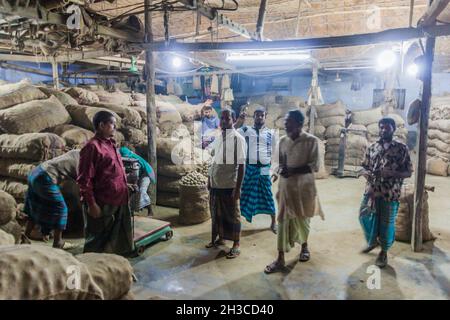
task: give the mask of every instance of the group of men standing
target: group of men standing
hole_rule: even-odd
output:
[[[212,221],[211,242],[205,246],[211,248],[224,244],[224,240],[233,241],[233,245],[226,257],[231,259],[240,255],[241,214],[249,223],[256,214],[268,214],[271,218],[270,229],[277,234],[278,257],[264,269],[266,273],[281,271],[285,266],[285,254],[297,243],[301,245],[299,262],[307,262],[311,257],[308,245],[308,238],[310,231],[310,219],[315,215],[323,215],[317,193],[314,174],[319,168],[319,142],[317,138],[303,130],[304,116],[300,110],[289,111],[285,117],[285,125],[286,135],[279,139],[276,131],[265,126],[266,110],[262,107],[254,110],[252,126],[237,126],[235,112],[230,109],[221,110],[220,123],[221,134],[212,141],[211,145],[213,160],[209,173],[208,185],[210,192],[210,202]],[[367,179],[367,183],[360,209],[359,219],[368,244],[362,251],[367,254],[381,244],[381,249],[375,264],[381,268],[387,265],[387,252],[394,242],[395,236],[395,223],[403,179],[410,177],[412,173],[412,166],[407,146],[392,139],[396,128],[393,118],[384,118],[379,121],[380,139],[369,147],[362,165],[364,169],[363,176]],[[276,199],[278,204],[277,225],[275,221],[275,204],[272,192],[272,182],[279,181]]]

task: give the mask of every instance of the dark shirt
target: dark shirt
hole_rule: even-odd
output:
[[[117,149],[113,139],[105,139],[97,136],[88,141],[86,145],[80,150],[80,160],[78,172],[77,182],[80,188],[81,199],[89,204],[96,202],[100,205],[110,204],[108,205],[120,206],[128,203],[128,192],[125,169],[121,160],[121,157]]]
[[[384,149],[383,144],[379,141],[371,145],[368,149],[362,167],[368,171],[376,174],[376,177],[369,179],[367,183],[375,193],[376,196],[381,196],[387,201],[398,201],[401,195],[401,190],[403,182],[403,178],[383,178],[377,175],[376,173],[384,169],[388,169],[398,172],[412,172],[412,164],[407,146],[400,142],[393,140],[387,149]]]

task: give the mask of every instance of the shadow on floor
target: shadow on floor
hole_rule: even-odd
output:
[[[396,271],[389,265],[382,269],[377,268],[374,264],[374,259],[363,264],[348,277],[347,284],[346,299],[352,300],[371,299],[381,300],[392,299],[403,299],[404,296],[398,285]]]

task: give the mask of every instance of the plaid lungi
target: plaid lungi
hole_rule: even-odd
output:
[[[54,229],[65,230],[67,222],[68,209],[61,192],[59,186],[55,184],[51,178],[41,166],[38,166],[32,170],[28,178],[28,189],[25,202],[24,212],[29,216],[32,221],[40,226],[42,234],[47,235]]]
[[[241,196],[240,207],[242,216],[249,222],[252,222],[252,217],[258,214],[264,214],[275,215],[275,205],[272,190],[271,191],[272,184],[269,172],[270,165],[268,165],[263,167],[255,165],[249,164],[246,167]],[[262,170],[267,171],[265,175]]]
[[[233,189],[211,189],[210,194],[210,206],[212,221],[212,239],[215,239],[217,235],[224,240],[239,241],[240,239],[241,224],[240,219],[240,209],[239,202],[234,202],[232,195]]]

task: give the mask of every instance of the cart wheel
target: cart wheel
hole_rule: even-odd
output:
[[[144,253],[145,249],[145,247],[143,246],[141,246],[136,249],[136,253],[139,257],[140,256]]]
[[[173,236],[173,231],[168,231],[167,233],[166,231],[165,237],[165,241],[170,240]]]

